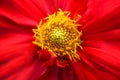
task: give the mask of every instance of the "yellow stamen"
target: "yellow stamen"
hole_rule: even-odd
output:
[[[82,49],[82,46],[80,44],[83,42],[80,40],[81,34],[82,36],[82,31],[78,31],[77,28],[77,26],[80,26],[80,24],[77,24],[78,18],[80,18],[80,14],[79,17],[74,20],[73,20],[68,16],[70,16],[70,12],[64,11],[64,12],[60,9],[59,11],[51,15],[47,15],[49,16],[40,21],[40,24],[39,24],[37,29],[33,29],[35,39],[36,40],[32,42],[37,45],[43,49],[46,49],[53,53],[55,56],[59,57],[63,56],[63,57],[67,55],[68,56],[70,60],[76,61],[76,59],[80,59],[80,57],[76,52],[76,48],[79,47]]]

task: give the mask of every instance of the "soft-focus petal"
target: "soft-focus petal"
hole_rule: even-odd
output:
[[[46,73],[42,76],[41,76],[40,80],[76,80],[77,79],[74,73],[72,68],[69,66],[70,67],[61,68],[57,66],[53,65],[54,66],[49,67]]]
[[[3,16],[13,21],[18,24],[23,25],[27,25],[36,26],[39,22],[41,18],[43,18],[48,15],[48,11],[45,10],[47,9],[43,9],[45,5],[46,7],[47,5],[45,1],[45,4],[43,0],[38,2],[38,0],[34,1],[24,0],[24,1],[10,0],[12,1],[6,0],[4,1],[0,1],[0,14],[3,18]],[[35,4],[38,3],[42,4],[42,6],[41,6],[37,7],[39,6]]]
[[[0,31],[1,35],[0,46],[0,80],[39,80],[92,80],[108,80],[106,79],[115,80],[119,80],[120,78],[120,67],[120,57],[119,59],[120,53],[119,54],[120,47],[119,49],[120,44],[119,43],[120,39],[119,35],[120,31],[120,25],[119,20],[120,22],[120,17],[119,15],[120,11],[119,7],[120,1],[118,0],[105,0],[107,1],[101,0],[68,0],[70,1],[64,0],[30,0],[32,1],[26,0],[22,1],[14,0],[8,1],[10,0],[6,0],[4,1],[0,1]],[[69,10],[73,14],[78,14],[82,15],[82,18],[80,22],[83,23],[83,35],[82,37],[83,41],[82,45],[83,49],[83,51],[78,52],[80,56],[81,60],[82,61],[75,62],[71,61],[71,66],[66,67],[64,68],[60,68],[52,63],[53,59],[51,57],[51,60],[47,62],[44,62],[43,58],[47,60],[48,54],[44,55],[46,52],[41,51],[40,55],[43,57],[41,59],[39,55],[39,59],[34,56],[35,51],[36,51],[35,47],[32,43],[33,38],[32,35],[32,28],[37,26],[38,22],[39,24],[40,19],[45,17],[49,14],[51,14],[58,10],[60,8],[64,11]],[[48,64],[49,62],[49,65],[45,65],[43,64]]]
[[[119,73],[120,69],[120,60],[119,55],[120,57],[119,48],[116,47],[108,44],[106,44],[102,45],[100,48],[90,47],[84,47],[84,54],[82,55],[87,56],[84,58],[83,56],[84,61],[85,59],[86,58],[86,62],[88,58],[89,67],[90,66],[92,66],[92,68],[95,68],[93,69],[103,77],[104,78],[101,80],[104,80],[106,78],[108,78],[112,80],[116,80],[120,79],[120,71]],[[101,73],[106,73],[106,75],[105,75]],[[113,79],[110,78],[113,77]],[[101,45],[100,43],[99,45]]]
[[[118,41],[113,42],[109,41],[108,42],[102,41],[90,41],[86,42],[87,44],[88,45],[84,45],[84,51],[88,53],[88,54],[85,55],[92,55],[90,56],[96,55],[96,58],[99,58],[97,59],[101,58],[101,60],[108,62],[110,64],[115,67],[119,69],[118,65],[119,67],[120,65],[120,60],[119,62],[120,58],[119,59],[120,53],[119,52],[120,46],[119,48],[120,44],[119,42],[118,44]]]
[[[84,25],[85,24],[93,18],[96,13],[96,10],[99,0],[87,0],[86,3],[85,5],[84,3],[84,7],[83,11],[84,11],[82,15],[80,16],[82,16],[79,22],[80,24]]]
[[[94,64],[96,63],[92,64],[90,63],[90,59],[86,59],[89,58],[84,56],[84,58],[87,58],[83,60],[83,61],[75,63],[72,64],[73,68],[75,72],[76,77],[77,75],[77,80],[90,80],[88,79],[95,80],[108,80],[106,79],[113,80],[119,80],[119,77],[115,75],[107,70],[105,70],[107,69],[100,66],[97,65],[99,64]]]
[[[32,34],[33,36],[33,33],[32,28],[36,26],[34,25],[23,25],[17,24],[13,21],[12,21],[8,18],[7,18],[0,16],[0,33],[2,37],[2,34],[17,33],[26,34]]]
[[[120,11],[119,7],[120,9],[119,3],[120,5],[120,1],[119,0],[115,0],[113,3],[113,0],[108,1],[110,0],[103,2],[104,3],[100,2],[102,3],[99,2],[100,5],[98,5],[95,12],[94,17],[83,26],[83,28],[82,28],[85,34],[86,35],[87,35],[100,32],[111,30],[116,28],[120,28],[119,25],[120,27],[120,16],[119,15]],[[112,4],[113,8],[111,10],[111,6]],[[107,7],[107,9],[103,9],[106,8]]]
[[[32,42],[32,37],[30,35],[24,34],[9,34],[2,36],[1,34],[1,38],[0,45],[1,43],[0,48],[0,78],[5,76],[15,71],[13,70],[15,69],[19,69],[21,67],[29,64],[33,58],[34,54],[35,47],[34,46],[31,42]]]
[[[71,2],[68,10],[72,12],[73,13],[81,14],[86,10],[87,6],[87,1],[89,0],[72,0]]]
[[[75,63],[73,62],[71,62],[72,67],[74,71],[77,78],[77,80],[89,80],[89,79],[93,80],[97,80],[97,79],[96,75],[93,75],[93,74],[89,68],[90,67],[86,65],[81,61],[82,62],[79,61]]]
[[[25,12],[22,10],[22,12],[19,9],[22,9],[22,8],[18,8],[19,5],[16,4],[16,3],[13,2],[13,0],[12,1],[8,1],[8,0],[5,1],[0,1],[1,3],[0,3],[0,16],[10,19],[10,20],[14,21],[15,23],[17,23],[17,24],[22,24],[23,25],[24,24],[24,25],[36,25],[36,21],[33,18],[26,16],[27,15],[27,13],[24,14],[22,12]],[[18,3],[19,1],[17,1]],[[0,20],[2,20],[0,19]],[[17,8],[18,8],[18,9]],[[2,26],[1,27],[2,27]]]
[[[93,34],[85,36],[84,35],[84,40],[87,41],[87,40],[90,41],[101,41],[101,40],[106,42],[110,41],[113,42],[120,41],[120,34],[119,36],[120,32],[120,28],[116,29],[115,29],[107,31],[100,33]]]
[[[113,54],[118,52],[120,51],[116,49],[116,50],[110,48],[112,47],[104,46],[108,48],[106,48],[102,50],[98,48],[84,47],[84,51],[80,51],[77,53],[79,53],[81,57],[81,61],[79,61],[75,63],[72,62],[72,65],[78,79],[79,80],[90,80],[88,79],[95,80],[108,80],[106,79],[113,80],[118,80],[120,79],[119,75],[120,77],[120,67],[119,69],[120,65],[120,61],[119,54],[120,56],[119,52],[118,54],[119,55]],[[109,47],[111,50],[112,51],[108,51]]]
[[[58,72],[58,67],[54,65],[50,67],[48,67],[48,69],[44,75],[39,78],[39,80],[59,80],[58,75],[59,77]]]
[[[45,67],[41,67],[41,63],[39,61],[35,61],[31,63],[29,64],[31,65],[26,66],[21,69],[20,69],[12,74],[10,74],[8,78],[5,80],[15,80],[13,79],[18,80],[37,80],[46,72],[47,68]],[[32,77],[31,78],[31,76],[32,76]]]
[[[63,73],[63,80],[77,80],[77,78],[72,67],[67,67],[62,69],[63,71],[62,75]]]

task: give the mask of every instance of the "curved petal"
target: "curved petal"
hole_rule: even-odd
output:
[[[54,0],[50,1],[52,0],[40,0],[42,1],[37,0],[33,0],[31,1],[27,0],[21,1],[14,0],[8,1],[10,0],[6,0],[4,1],[0,1],[0,21],[3,23],[0,23],[0,27],[3,28],[9,28],[13,29],[13,27],[11,26],[5,25],[7,24],[11,24],[11,22],[14,26],[14,24],[21,25],[21,27],[19,28],[26,27],[33,27],[31,28],[36,27],[40,20],[41,19],[47,16],[47,15],[52,13],[58,10],[58,8],[60,8],[64,10],[66,10],[69,5],[70,7],[70,4],[71,0],[68,4],[68,1],[63,1],[63,0],[61,1],[57,0],[59,1]],[[16,25],[15,27],[17,27]]]
[[[100,43],[92,42],[93,43],[92,46],[93,48],[90,48],[90,50],[94,50],[91,52],[91,51],[90,51],[90,53],[89,53],[89,51],[88,51],[89,54],[92,53],[91,55],[97,55],[98,56],[98,58],[102,58],[103,60],[105,60],[109,62],[109,64],[113,64],[113,66],[115,66],[118,67],[118,69],[120,69],[118,66],[120,66],[115,63],[119,63],[120,64],[120,61],[119,60],[120,60],[119,55],[120,55],[120,52],[119,49],[120,49],[119,46],[120,46],[120,44],[119,43],[117,44],[117,43],[110,43],[110,42],[106,42],[106,43],[105,42],[99,42]],[[85,47],[84,49],[85,49],[85,51],[87,51],[87,48]],[[89,47],[88,47],[88,50],[89,50]],[[99,53],[99,54],[96,54],[96,53]],[[97,46],[99,46],[97,47]],[[95,53],[95,52],[97,52]],[[113,61],[115,61],[113,62]],[[96,45],[95,44],[96,44]],[[93,53],[92,52],[93,52]],[[111,61],[112,61],[112,62]],[[114,65],[115,64],[115,65]]]
[[[0,45],[1,43],[0,48],[0,78],[5,76],[13,72],[21,67],[29,64],[33,58],[34,57],[34,53],[33,55],[35,49],[34,45],[32,43],[32,37],[30,35],[22,34],[14,34],[10,33],[12,34],[6,34],[8,35],[1,36]]]
[[[7,62],[6,63],[4,62],[5,63],[0,66],[0,79],[3,80],[3,78],[7,78],[7,76],[11,74],[25,66],[29,64],[30,61],[27,59],[26,60],[26,56],[22,56],[18,57],[14,59],[10,60]]]
[[[116,41],[120,41],[120,34],[119,36],[120,32],[120,28],[116,29],[115,29],[104,32],[100,33],[93,34],[87,35],[83,35],[83,40],[86,41],[107,41],[105,42],[109,41],[114,42]]]
[[[85,63],[94,71],[93,75],[98,74],[97,76],[100,80],[104,80],[108,79],[113,80],[118,80],[120,79],[119,75],[120,76],[120,58],[118,57],[120,54],[120,47],[119,49],[120,43],[120,38],[118,34],[120,33],[120,15],[119,17],[120,9],[120,1],[118,0],[112,1],[114,0],[105,1],[104,3],[100,2],[103,0],[100,0],[99,4],[96,11],[97,11],[97,13],[92,20],[88,22],[83,28],[83,35],[84,43],[83,41],[84,52],[80,55],[84,55],[83,60],[84,58]]]
[[[3,34],[14,33],[12,32],[17,33],[19,33],[24,34],[22,33],[29,34],[33,34],[32,30],[34,26],[35,28],[35,25],[23,25],[17,24],[13,21],[10,20],[10,19],[0,16],[0,32],[1,34],[5,33]]]
[[[6,0],[4,1],[0,1],[1,2],[0,5],[0,15],[3,17],[5,17],[13,21],[18,24],[25,25],[23,24],[28,25],[33,25],[31,26],[36,25],[36,20],[35,22],[34,18],[32,18],[27,16],[26,17],[27,13],[23,14],[22,11],[21,13],[19,9],[22,9],[17,7],[20,5],[18,5],[13,1],[15,0],[10,1]],[[17,2],[19,2],[18,0]],[[25,4],[24,3],[24,5],[25,5]],[[18,9],[17,10],[17,8],[18,8]],[[24,12],[24,11],[23,10],[23,12]],[[26,14],[26,15],[25,16],[25,14]]]
[[[41,63],[37,61],[33,61],[35,62],[29,63],[31,64],[27,66],[22,68],[23,69],[20,69],[12,74],[11,74],[4,80],[36,80],[46,72],[47,68],[45,67],[41,67]]]
[[[77,80],[90,80],[88,79],[93,80],[108,80],[106,79],[113,80],[119,80],[119,77],[118,77],[114,75],[112,75],[114,74],[110,72],[103,68],[98,66],[98,64],[91,63],[89,59],[84,59],[86,60],[79,61],[76,63],[72,63],[73,68],[75,73],[77,77]],[[86,57],[84,56],[84,58],[88,58]]]
[[[91,72],[93,71],[89,69],[89,66],[85,65],[84,64],[82,61],[79,61],[75,62],[71,62],[72,67],[74,71],[77,78],[77,80],[90,80],[88,79],[93,80],[100,80],[96,78],[98,77]]]
[[[105,31],[114,29],[119,28],[120,28],[119,26],[120,24],[119,25],[120,18],[119,14],[120,12],[120,8],[119,10],[120,6],[120,1],[119,0],[115,0],[113,3],[113,0],[109,0],[102,3],[102,0],[100,0],[95,12],[97,13],[94,14],[94,18],[93,18],[89,21],[87,21],[89,22],[85,24],[82,29],[83,29],[84,34],[87,35],[98,33]]]
[[[45,4],[43,0],[39,1],[39,7],[38,4],[37,5],[35,4],[38,3],[38,0],[32,1],[27,0],[21,1],[14,0],[8,1],[10,0],[6,0],[4,1],[0,1],[0,15],[5,17],[13,21],[18,24],[23,25],[30,25],[35,26],[39,23],[40,19],[48,15],[48,10],[44,8],[47,6],[46,3]],[[42,5],[42,6],[40,5],[41,3]]]
[[[119,59],[120,53],[120,47],[119,49],[120,44],[117,44],[116,47],[114,43],[111,43],[111,45],[108,41],[108,43],[99,42],[98,40],[98,43],[93,41],[90,42],[92,43],[88,42],[88,44],[92,44],[90,45],[84,46],[84,48],[82,52],[83,53],[79,53],[81,57],[81,63],[84,63],[85,65],[84,67],[89,70],[93,70],[89,72],[95,77],[96,75],[96,79],[95,80],[97,79],[97,80],[101,79],[99,80],[104,80],[108,79],[113,80],[119,80],[120,78],[120,57]],[[79,66],[78,66],[79,68],[82,64]],[[91,79],[93,80],[95,79]]]
[[[92,19],[92,18],[95,14],[96,12],[95,11],[97,7],[99,0],[87,0],[87,1],[86,5],[84,9],[84,13],[81,15],[81,19],[80,19],[79,23],[83,25],[85,24]],[[83,4],[83,6],[84,6],[84,5]]]

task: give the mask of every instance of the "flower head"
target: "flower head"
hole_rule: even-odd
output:
[[[120,31],[120,0],[68,0],[22,0],[24,1],[18,0],[0,0],[0,36],[1,34],[0,41],[0,80],[120,80],[120,50],[119,48],[120,44],[120,35],[119,37]]]
[[[47,49],[48,51],[52,52],[54,56],[58,57],[60,60],[64,60],[65,57],[68,56],[70,60],[80,59],[79,55],[76,52],[76,50],[77,46],[81,48],[80,44],[81,44],[82,41],[80,39],[82,32],[78,31],[77,28],[80,25],[76,23],[78,21],[70,19],[69,15],[71,14],[68,12],[64,12],[60,9],[58,12],[51,15],[50,15],[44,19],[44,21],[43,23],[41,19],[39,26],[38,24],[38,28],[33,30],[35,34],[34,37],[35,37],[35,41],[33,43],[37,45],[43,49]]]

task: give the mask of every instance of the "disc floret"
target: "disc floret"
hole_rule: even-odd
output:
[[[33,43],[37,45],[43,49],[46,49],[51,52],[57,57],[64,58],[64,56],[68,56],[70,60],[74,60],[75,61],[76,59],[80,59],[80,57],[76,52],[76,48],[79,47],[81,48],[81,42],[80,38],[82,34],[82,32],[77,30],[77,27],[81,25],[79,24],[77,24],[77,20],[73,20],[68,16],[70,16],[70,12],[59,10],[59,11],[51,15],[50,15],[42,20],[40,22],[37,28],[38,29],[33,29],[33,30],[35,34],[34,33],[35,41]]]

